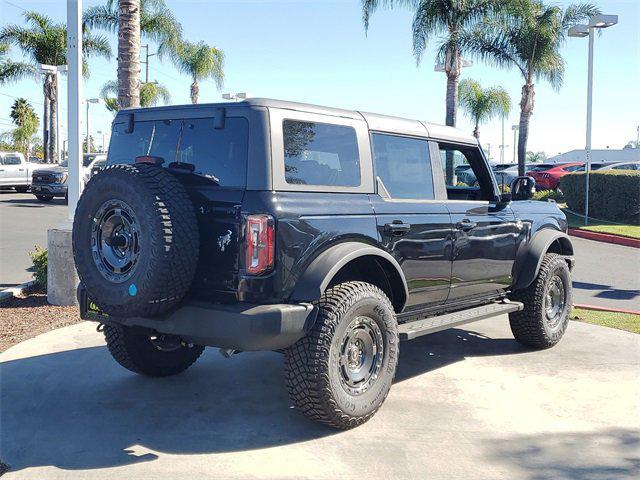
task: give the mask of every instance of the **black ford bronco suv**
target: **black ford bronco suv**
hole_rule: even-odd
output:
[[[178,106],[120,111],[114,121],[106,168],[90,179],[77,207],[73,229],[73,254],[81,282],[79,292],[82,318],[101,322],[110,353],[125,368],[150,377],[178,374],[193,364],[207,346],[219,347],[226,355],[243,351],[275,350],[284,353],[287,386],[294,406],[313,419],[344,430],[371,419],[389,393],[399,357],[399,342],[458,325],[507,313],[516,341],[536,349],[556,345],[567,327],[572,292],[570,274],[574,255],[565,217],[555,204],[530,200],[535,185],[531,177],[516,177],[509,193],[501,193],[476,138],[452,128],[387,116],[265,99],[253,99],[238,103]],[[456,182],[454,167],[467,164],[474,170],[474,187]]]

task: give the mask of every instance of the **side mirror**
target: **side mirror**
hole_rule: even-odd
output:
[[[535,186],[535,182],[534,178],[527,176],[518,176],[512,181],[510,189],[511,189],[511,196],[514,201],[523,200],[528,200],[532,198],[536,191]]]

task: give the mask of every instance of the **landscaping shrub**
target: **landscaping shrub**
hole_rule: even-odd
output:
[[[540,190],[535,193],[533,197],[534,200],[544,201],[548,201],[549,199],[553,200],[558,203],[564,203],[565,199],[562,193],[555,190]]]
[[[37,286],[45,290],[46,290],[47,286],[47,269],[48,261],[47,250],[41,247],[36,245],[34,251],[28,252],[33,262],[34,270],[34,275],[35,281]]]
[[[589,216],[596,218],[634,224],[640,224],[640,171],[609,171],[590,173],[589,204]],[[585,173],[579,173],[566,175],[560,179],[560,186],[566,200],[568,208],[579,213],[584,213]]]

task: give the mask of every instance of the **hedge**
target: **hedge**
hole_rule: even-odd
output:
[[[589,204],[589,216],[602,219],[635,224],[640,224],[640,171],[610,171],[590,173]],[[560,181],[560,187],[565,197],[568,208],[579,213],[584,213],[585,173],[576,173],[563,176]]]

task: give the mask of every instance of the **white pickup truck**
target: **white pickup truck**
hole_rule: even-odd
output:
[[[32,180],[31,174],[33,169],[37,167],[37,164],[27,162],[23,154],[18,152],[0,152],[0,187],[12,187],[18,192],[22,193],[27,192],[31,184]]]

